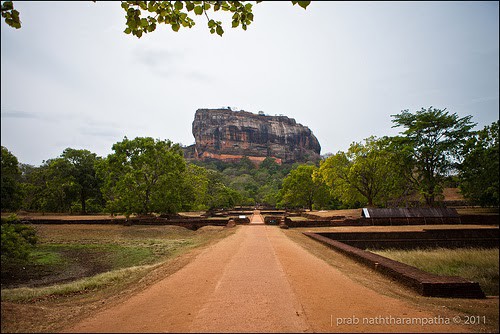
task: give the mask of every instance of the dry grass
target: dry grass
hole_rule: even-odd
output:
[[[34,226],[40,239],[40,243],[111,243],[109,242],[124,244],[143,242],[148,239],[179,239],[192,237],[197,235],[196,231],[192,231],[183,227],[168,225],[157,226],[137,225],[127,226],[115,224],[106,225],[104,224],[61,224],[53,225],[35,224]]]
[[[192,217],[201,218],[202,215],[206,213],[206,211],[198,211],[196,212],[179,212],[179,215],[187,217]]]
[[[498,215],[499,213],[499,208],[492,208],[472,207],[463,207],[461,208],[456,208],[457,212],[462,215]]]
[[[499,249],[474,249],[470,248],[450,249],[440,248],[436,249],[402,250],[396,250],[392,249],[371,251],[383,256],[418,268],[425,271],[439,275],[452,276],[458,276],[479,283],[486,295],[498,296],[499,292]]]

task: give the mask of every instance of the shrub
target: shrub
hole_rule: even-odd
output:
[[[37,241],[36,230],[32,227],[24,225],[18,224],[16,217],[11,216],[7,219],[2,218],[1,231],[1,264],[2,266],[26,261],[33,247]]]

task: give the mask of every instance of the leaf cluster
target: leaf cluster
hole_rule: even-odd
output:
[[[21,23],[19,13],[18,11],[14,9],[13,2],[11,1],[3,1],[1,4],[1,14],[4,19],[5,23],[14,28],[17,29],[21,28]]]
[[[231,22],[232,29],[240,26],[244,31],[253,22],[254,18],[252,10],[253,4],[243,1],[177,1],[121,1],[121,7],[125,11],[126,25],[124,33],[133,35],[140,39],[145,34],[155,31],[158,24],[163,24],[170,25],[171,29],[176,32],[182,27],[192,28],[195,24],[192,15],[205,15],[207,19],[207,23],[210,33],[222,36],[224,31],[221,21],[211,19],[208,14],[211,11],[215,12],[220,11],[232,13]],[[13,1],[4,1],[1,5],[1,12],[6,24],[17,29],[21,28],[21,23],[18,10],[13,9]],[[305,10],[311,1],[292,1],[293,5],[297,4]],[[257,4],[263,1],[256,1]]]
[[[253,5],[244,1],[122,1],[121,6],[126,13],[126,29],[123,31],[127,34],[131,34],[139,38],[144,34],[155,31],[158,24],[163,24],[170,25],[172,30],[176,32],[182,27],[192,28],[195,24],[191,14],[197,16],[204,15],[207,19],[207,25],[211,34],[215,33],[220,36],[224,35],[224,30],[221,21],[215,20],[209,17],[209,12],[213,11],[214,13],[219,11],[231,13],[231,27],[236,28],[240,26],[244,31],[253,22],[254,18],[252,10]],[[292,1],[293,5],[297,4],[305,9],[309,5],[310,1]]]

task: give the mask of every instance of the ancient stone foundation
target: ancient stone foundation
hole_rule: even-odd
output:
[[[424,296],[435,297],[474,298],[486,298],[484,293],[477,282],[471,282],[459,277],[442,276],[431,274],[416,268],[361,249],[367,247],[378,249],[395,248],[433,247],[437,246],[444,247],[450,246],[454,247],[475,245],[479,247],[498,245],[498,228],[491,229],[447,230],[425,230],[421,232],[372,232],[318,233],[304,232],[305,235],[326,245],[381,273],[394,279]]]

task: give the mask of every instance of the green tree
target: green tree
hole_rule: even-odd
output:
[[[286,167],[288,166],[280,165],[272,158],[268,157],[260,164],[254,178],[259,186],[256,198],[257,202],[266,205],[276,207],[278,200],[278,194],[284,178],[290,170]]]
[[[278,192],[281,187],[282,181],[292,168],[292,165],[278,165],[273,158],[268,157],[258,166],[253,163],[247,156],[236,162],[213,161],[195,161],[194,164],[220,173],[222,184],[229,189],[231,193],[236,194],[233,198],[235,205],[254,205],[256,202],[274,206],[276,205]]]
[[[261,186],[258,190],[257,196],[257,200],[259,203],[275,207],[277,203],[277,197],[279,190],[280,186],[281,185],[275,182],[271,182]]]
[[[499,153],[499,120],[477,132],[468,140],[464,146],[464,159],[459,168],[460,189],[464,197],[483,206],[499,206],[499,174],[500,170],[499,165],[500,158]]]
[[[226,185],[223,174],[215,170],[206,169],[206,173],[208,180],[208,185],[206,195],[206,204],[210,210],[217,209],[226,209],[234,207],[238,203],[240,203],[242,199],[240,194],[237,191]]]
[[[126,29],[123,31],[127,34],[131,34],[139,38],[144,34],[155,31],[158,24],[170,25],[171,29],[176,32],[182,27],[192,28],[195,24],[192,15],[204,15],[207,19],[207,25],[209,30],[212,34],[217,33],[220,37],[224,33],[222,22],[209,18],[209,13],[218,11],[232,13],[231,22],[232,29],[240,26],[244,31],[253,22],[254,16],[252,10],[253,5],[244,1],[121,1],[121,6],[126,14]],[[1,8],[2,15],[6,24],[17,29],[21,27],[21,23],[18,11],[14,9],[12,1],[3,1]],[[305,10],[311,1],[292,1],[293,5],[297,4]]]
[[[266,157],[263,162],[259,165],[259,169],[262,169],[268,171],[268,173],[272,175],[277,173],[280,169],[281,168],[279,164],[277,163],[275,159],[270,157]]]
[[[5,147],[1,146],[1,210],[17,210],[21,201],[21,196],[19,183],[21,175],[18,159]]]
[[[392,175],[386,178],[387,186],[391,191],[386,193],[385,199],[386,205],[392,205],[409,207],[408,201],[413,199],[418,194],[418,190],[412,180],[414,175],[413,158],[413,152],[412,148],[402,142],[400,137],[382,137],[380,141],[389,161],[389,167]]]
[[[44,204],[43,202],[44,211],[61,212],[70,212],[73,203],[77,197],[77,191],[74,179],[71,174],[71,164],[67,160],[60,158],[51,159],[46,162],[47,166],[44,170],[45,186],[43,196],[44,194]]]
[[[90,197],[101,199],[101,194],[100,189],[101,183],[96,173],[95,166],[99,159],[96,154],[84,149],[79,150],[70,148],[66,148],[60,158],[66,161],[67,169],[67,176],[73,181],[74,189],[78,194],[80,202],[81,212],[86,215],[87,211],[87,202]]]
[[[100,189],[101,182],[97,177],[95,167],[96,162],[100,159],[96,154],[84,149],[80,150],[68,148],[67,147],[59,157],[45,161],[40,167],[22,164],[21,167],[22,172],[21,183],[23,191],[23,208],[27,210],[58,212],[71,212],[76,211],[85,214],[90,210],[92,212],[98,212],[102,211],[103,201]]]
[[[365,140],[365,144],[359,143],[352,143],[346,153],[341,151],[336,154],[329,157],[321,162],[319,170],[319,175],[331,189],[332,195],[351,207],[366,204],[370,206],[386,204],[391,198],[396,197],[398,193],[403,187],[404,180],[400,176],[400,172],[392,162],[392,153],[388,148],[388,142],[387,138],[378,139],[374,137],[370,137]]]
[[[317,172],[317,167],[313,165],[300,165],[295,169],[291,170],[288,176],[284,178],[282,188],[279,195],[281,206],[306,207],[311,211],[313,210],[313,204],[318,204],[320,207],[325,204],[325,199],[328,193],[328,189],[321,179],[317,178],[313,178],[314,173]]]
[[[234,166],[240,170],[240,175],[243,174],[252,174],[257,170],[257,166],[246,156],[245,156],[238,161],[234,163],[233,162]]]
[[[30,211],[42,211],[41,203],[42,191],[44,185],[44,181],[42,175],[42,166],[36,167],[32,165],[26,164],[20,164],[21,176],[20,186],[22,190],[22,198],[23,196],[21,207],[22,209]]]
[[[216,170],[208,169],[189,163],[187,169],[185,179],[186,189],[185,194],[189,197],[185,200],[189,203],[189,209],[200,210],[226,209],[234,207],[235,204],[240,201],[240,195],[234,190],[227,186],[224,181],[224,175]]]
[[[345,152],[339,150],[339,152],[320,162],[319,175],[329,187],[333,196],[349,206],[358,206],[365,203],[362,194],[351,184],[350,173],[353,163]]]
[[[406,147],[405,152],[408,152],[407,161],[411,166],[413,172],[410,176],[410,180],[421,193],[427,205],[434,206],[436,197],[442,193],[442,186],[446,176],[454,169],[459,160],[463,145],[470,134],[470,130],[476,125],[470,121],[472,116],[459,117],[456,113],[450,114],[445,109],[441,110],[431,107],[427,109],[423,108],[419,111],[412,113],[404,109],[400,114],[392,115],[394,127],[403,127],[407,130],[402,132],[403,136],[392,139],[400,142],[401,146]]]
[[[189,210],[193,210],[197,211],[202,210],[208,210],[207,204],[208,200],[207,197],[207,193],[209,185],[208,170],[200,166],[195,165],[188,162],[185,174],[185,195],[188,200],[191,204]]]
[[[180,146],[168,140],[155,140],[149,137],[140,137],[130,140],[126,138],[122,141],[114,144],[112,148],[114,152],[98,164],[98,172],[105,182],[102,189],[109,210],[113,213],[122,212],[128,215],[133,213],[148,214],[153,212],[162,213],[177,213],[183,206],[184,174],[187,167]]]
[[[257,194],[259,187],[257,183],[251,174],[242,174],[231,179],[229,186],[230,188],[235,190],[240,194],[240,198],[242,201],[238,204],[243,205],[255,205],[256,199]]]

